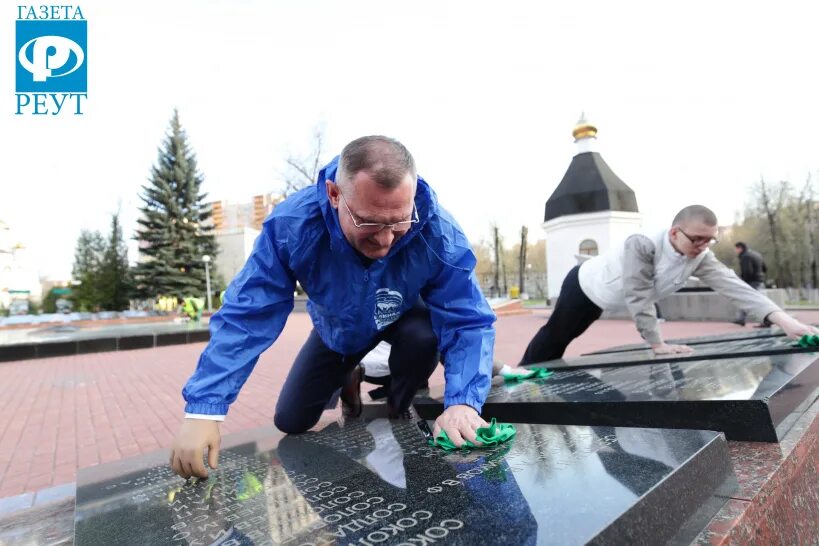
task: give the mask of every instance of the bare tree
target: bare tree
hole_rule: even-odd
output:
[[[816,206],[812,177],[809,173],[806,182],[799,197],[799,207],[803,214],[804,225],[807,245],[805,260],[807,267],[807,273],[812,287],[815,288],[819,286],[819,281],[817,273],[817,265]]]
[[[788,258],[783,258],[783,254],[787,257],[787,253],[783,253],[780,220],[782,211],[790,190],[789,183],[781,180],[777,188],[771,188],[761,177],[756,187],[760,211],[766,219],[773,250],[778,280],[785,286],[792,285],[789,262]]]
[[[522,295],[525,291],[525,276],[527,260],[527,255],[528,243],[527,245],[528,230],[527,226],[522,226],[521,231],[521,242],[519,252],[519,290]]]
[[[501,258],[502,252],[501,247],[502,243],[499,234],[499,230],[497,224],[492,224],[493,236],[493,249],[495,266],[494,271],[494,281],[492,289],[492,296],[500,296],[500,284],[499,280],[500,274],[500,270],[502,266]]]
[[[316,126],[313,131],[310,151],[304,155],[298,155],[290,154],[285,160],[285,171],[281,174],[284,184],[283,197],[287,197],[301,189],[315,183],[318,177],[319,172],[324,163],[324,127]]]

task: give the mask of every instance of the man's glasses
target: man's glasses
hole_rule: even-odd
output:
[[[703,237],[701,236],[693,237],[684,232],[681,227],[676,227],[693,245],[697,247],[704,246],[711,246],[717,243],[719,239],[712,237]]]
[[[412,219],[391,224],[364,222],[359,222],[353,214],[348,205],[343,195],[339,192],[342,201],[355,227],[361,230],[362,233],[373,234],[378,233],[385,229],[389,228],[394,233],[404,233],[408,231],[412,225],[419,222],[419,217],[417,209],[413,201],[413,206]]]

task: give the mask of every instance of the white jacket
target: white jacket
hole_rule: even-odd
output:
[[[654,344],[662,341],[657,326],[655,303],[681,289],[690,276],[696,276],[717,292],[731,300],[736,306],[761,319],[770,313],[781,309],[763,295],[738,278],[734,272],[716,259],[708,248],[692,259],[677,252],[672,246],[667,229],[652,236],[632,235],[622,244],[601,255],[584,262],[579,269],[579,284],[584,293],[595,305],[605,310],[628,309],[635,320],[638,330],[647,342]]]

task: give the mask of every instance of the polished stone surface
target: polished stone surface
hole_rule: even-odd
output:
[[[209,330],[206,324],[161,322],[96,326],[77,326],[69,324],[33,329],[16,329],[0,331],[0,362],[57,356],[62,356],[110,351],[140,349],[177,344],[204,342],[209,341]]]
[[[162,322],[142,322],[131,324],[76,325],[69,323],[58,325],[51,325],[34,328],[20,328],[0,330],[0,346],[29,343],[39,343],[65,341],[75,341],[93,339],[106,339],[148,334],[153,335],[168,333],[187,332],[202,330],[207,330],[207,323],[197,324],[189,322],[176,322],[164,321]]]
[[[506,384],[496,377],[483,410],[484,418],[497,417],[500,421],[515,422],[680,428],[723,431],[730,440],[778,442],[819,393],[819,357],[815,352],[777,355],[569,370],[557,370],[549,378]],[[437,417],[443,409],[443,389],[439,387],[431,390],[430,397],[416,398],[415,407],[427,420]]]
[[[715,340],[691,345],[694,351],[689,353],[665,354],[656,354],[650,349],[645,348],[606,354],[594,354],[553,360],[539,364],[551,369],[566,368],[595,368],[603,366],[618,366],[656,362],[677,362],[707,359],[721,359],[748,356],[814,352],[819,356],[815,348],[809,349],[801,347],[794,341],[782,336],[773,337],[769,336],[736,340]]]
[[[497,448],[447,454],[428,445],[415,422],[372,419],[330,425],[320,432],[284,437],[266,428],[225,438],[219,469],[208,480],[188,483],[172,474],[161,456],[125,461],[81,470],[78,476],[75,544],[211,544],[221,539],[223,544],[394,544],[405,543],[486,544],[689,543],[724,503],[735,487],[724,438],[714,432],[606,427],[519,425],[517,437]]]
[[[73,496],[68,498],[31,508],[8,515],[0,514],[0,545],[5,546],[71,546],[73,542],[73,519],[75,503]]]
[[[693,346],[705,343],[709,343],[723,341],[733,341],[766,338],[771,337],[784,337],[783,331],[778,328],[756,328],[750,330],[746,329],[742,329],[735,332],[715,335],[711,335],[683,338],[678,338],[666,340],[667,343],[692,345]],[[617,346],[589,353],[589,355],[618,353],[619,352],[646,349],[649,344],[643,343]]]

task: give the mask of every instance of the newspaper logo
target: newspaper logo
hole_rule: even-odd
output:
[[[52,115],[70,111],[78,115],[82,114],[83,99],[87,98],[88,75],[87,40],[87,23],[79,6],[44,6],[18,6],[18,18],[16,22],[16,78],[17,114]]]

